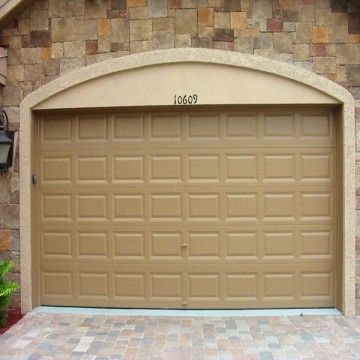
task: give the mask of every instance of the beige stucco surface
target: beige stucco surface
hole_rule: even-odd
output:
[[[220,105],[303,104],[319,104],[342,105],[343,140],[344,204],[343,212],[344,220],[344,247],[342,257],[344,264],[343,285],[343,314],[350,316],[355,313],[355,298],[354,294],[355,272],[354,242],[355,234],[355,183],[354,164],[355,160],[354,137],[354,105],[352,96],[343,88],[328,80],[305,70],[299,69],[291,65],[261,57],[215,50],[195,49],[177,49],[144,53],[102,62],[68,74],[36,90],[22,101],[20,110],[21,136],[20,162],[21,190],[21,259],[22,309],[25,313],[37,305],[32,302],[31,235],[31,173],[31,154],[33,110],[70,108],[134,106],[173,105],[174,95],[198,94],[198,105],[216,104]]]
[[[127,106],[165,106],[174,104],[174,96],[192,95],[196,94],[198,98],[196,105],[209,105],[220,104],[224,105],[239,104],[258,104],[260,100],[262,104],[312,104],[337,103],[336,99],[318,90],[283,77],[279,77],[265,72],[232,66],[225,66],[218,64],[187,62],[181,62],[163,65],[147,66],[131,70],[117,72],[75,85],[70,88],[51,97],[34,107],[34,109],[81,108],[102,107]],[[106,88],[106,96],[103,95]]]

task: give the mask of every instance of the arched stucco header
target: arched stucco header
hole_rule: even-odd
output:
[[[168,95],[171,87],[178,86],[177,91],[192,90],[188,87],[193,86],[195,91],[204,86],[209,91],[209,86],[220,82],[225,88],[211,88],[212,92],[218,94],[222,92],[226,94],[225,99],[218,100],[215,104],[224,101],[229,104],[238,96],[239,103],[295,103],[342,103],[352,97],[344,88],[324,78],[303,69],[296,68],[292,65],[262,57],[252,55],[205,49],[172,49],[138,54],[94,64],[63,76],[38,89],[26,97],[21,104],[22,108],[40,109],[51,108],[56,102],[61,103],[64,97],[68,94],[67,98],[83,89],[88,88],[87,92],[92,95],[89,103],[95,105],[98,101],[108,105],[113,103],[131,105],[121,98],[135,88],[140,100],[132,99],[135,104],[139,104],[147,90],[152,89],[149,97],[154,101],[149,105],[169,105],[169,101],[162,96],[163,91]],[[101,90],[101,85],[109,85],[108,76],[114,84],[114,93],[107,91],[105,97]],[[87,105],[87,99],[81,100],[78,94],[76,99],[72,99],[69,105],[73,102],[81,107]],[[133,86],[129,86],[125,89],[121,87],[126,81],[135,81]],[[208,93],[207,98],[203,98],[203,104],[214,103]],[[235,94],[231,93],[232,88],[240,89]],[[196,71],[188,70],[191,63]],[[145,80],[145,76],[149,76],[151,81]],[[280,91],[286,87],[286,91]],[[123,80],[124,76],[128,78]]]

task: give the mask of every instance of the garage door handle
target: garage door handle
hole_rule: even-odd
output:
[[[182,243],[181,247],[182,246],[184,248],[188,247],[188,244],[186,243]]]
[[[187,301],[183,301],[182,304],[183,306],[187,306],[188,304],[188,302]]]

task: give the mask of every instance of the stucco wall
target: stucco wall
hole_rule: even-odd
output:
[[[151,50],[191,47],[196,48],[212,48],[258,55],[289,63],[321,75],[347,88],[354,95],[356,107],[356,122],[360,124],[360,10],[353,1],[332,0],[124,0],[36,0],[31,7],[1,30],[0,46],[9,47],[7,86],[2,89],[3,105],[9,116],[13,130],[19,129],[19,104],[24,97],[44,84],[72,71],[103,60]],[[18,166],[17,161],[11,172],[0,179],[0,258],[12,258],[17,265],[12,276],[19,281],[19,205]],[[354,241],[354,249],[358,252],[357,291],[357,310],[360,314],[360,220],[356,230],[359,236]],[[360,219],[360,184],[357,180],[357,212]],[[356,170],[360,176],[360,140],[359,138]]]

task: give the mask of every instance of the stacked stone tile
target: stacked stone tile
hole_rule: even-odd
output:
[[[301,67],[325,77],[347,88],[353,95],[356,101],[356,128],[358,133],[356,170],[358,175],[356,197],[358,218],[356,248],[358,254],[357,281],[358,313],[360,313],[360,15],[359,1],[353,0],[59,0],[39,0],[1,29],[0,46],[8,47],[8,75],[7,84],[2,91],[3,106],[10,116],[12,129],[19,129],[19,104],[25,96],[44,84],[72,71],[103,60],[147,51],[186,47],[219,49],[265,56]],[[12,258],[17,264],[14,277],[19,280],[19,231],[18,166],[16,162],[13,173],[1,176],[0,185],[0,258]]]

